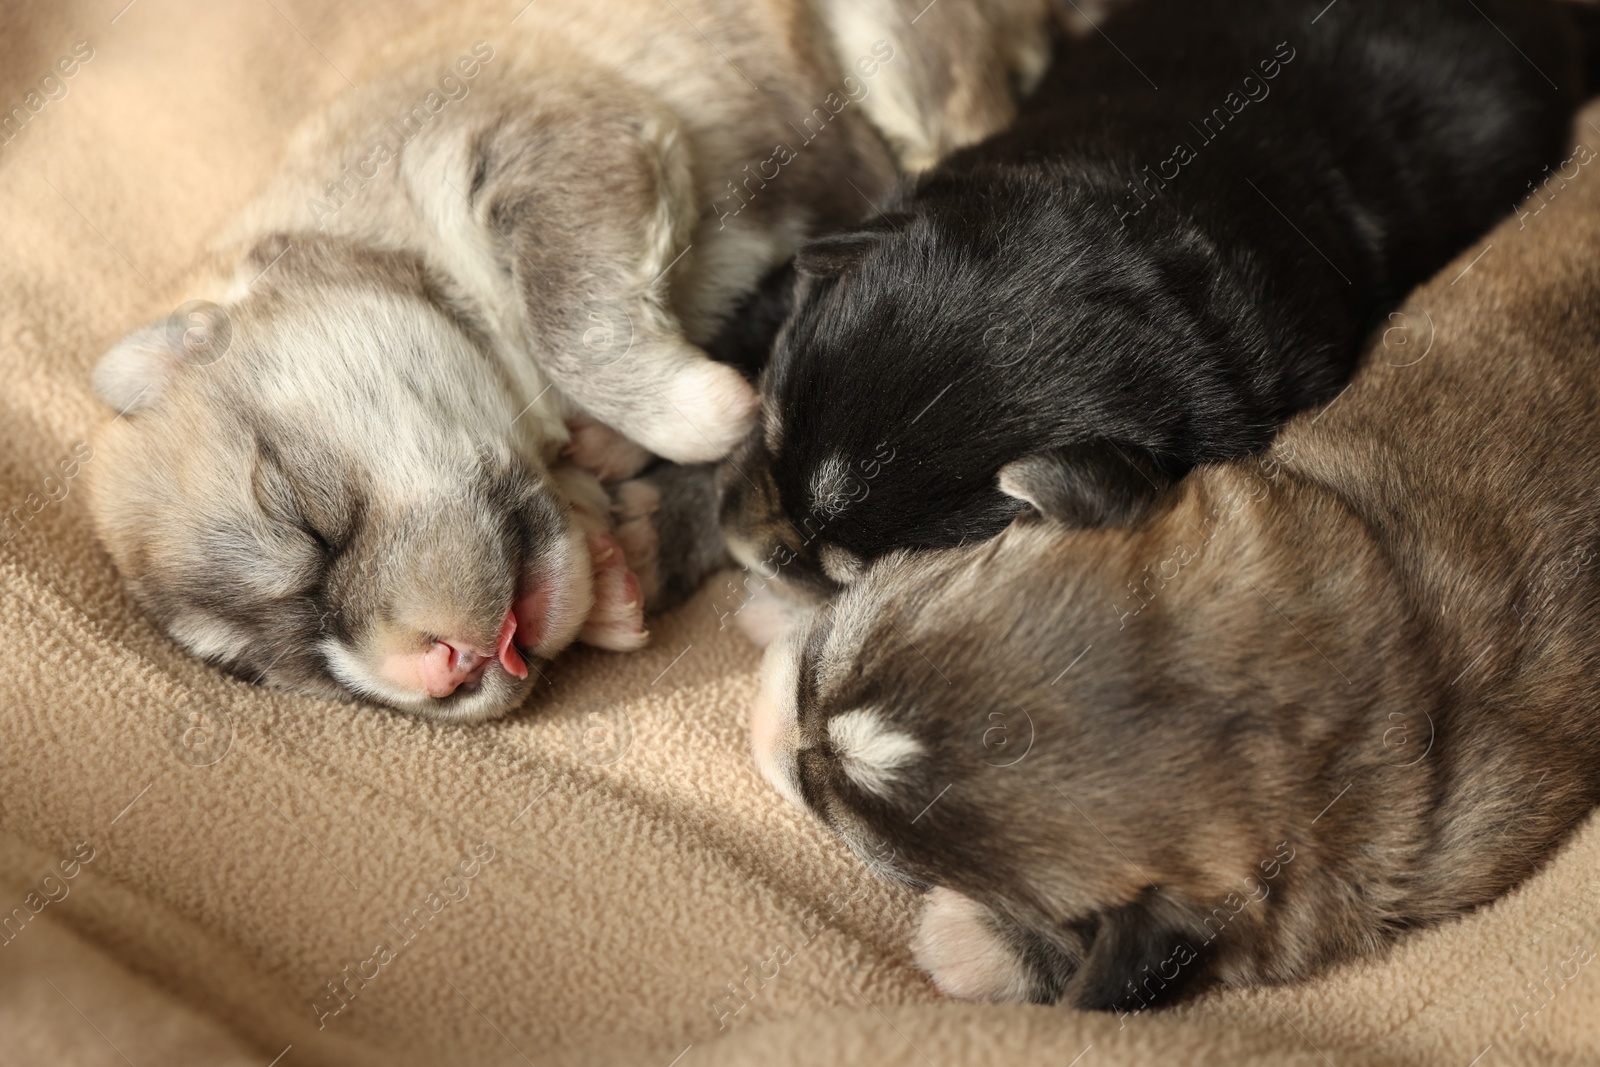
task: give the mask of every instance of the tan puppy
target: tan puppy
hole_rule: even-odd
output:
[[[898,172],[993,131],[1046,61],[1045,0],[948,0],[919,14],[909,1],[544,0],[457,12],[385,57],[379,73],[300,131],[283,171],[225,239],[174,315],[131,334],[105,356],[94,377],[97,393],[121,414],[98,439],[94,513],[106,545],[146,611],[187,649],[249,679],[330,697],[354,695],[432,716],[470,721],[503,712],[525,695],[531,663],[579,638],[615,650],[642,644],[644,589],[609,532],[606,497],[594,476],[625,477],[654,452],[684,462],[717,459],[748,431],[757,399],[739,374],[701,351],[746,293],[812,229],[856,220]]]
[[[963,998],[1057,1002],[1130,1013],[1210,982],[1234,986],[1296,980],[1489,902],[1533,872],[1600,797],[1600,192],[1590,140],[1520,214],[1412,297],[1342,398],[1293,422],[1263,461],[1197,469],[1134,529],[1072,530],[1050,518],[1052,470],[1029,460],[1003,471],[1001,487],[1037,508],[987,545],[884,560],[808,626],[769,649],[752,735],[761,769],[785,796],[815,813],[861,853],[930,889],[915,952],[940,988]]]

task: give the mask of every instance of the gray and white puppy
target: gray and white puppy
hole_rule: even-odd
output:
[[[1343,960],[1380,953],[1404,934],[1485,905],[1532,873],[1600,800],[1600,312],[1600,186],[1561,183],[1492,237],[1492,254],[1463,259],[1413,296],[1342,399],[1291,424],[1262,461],[1197,469],[1131,529],[1074,529],[1056,517],[1055,474],[1032,461],[1003,470],[999,484],[1034,508],[987,545],[886,557],[820,615],[768,650],[752,730],[758,764],[783,796],[815,814],[861,854],[930,890],[913,950],[940,989],[963,998],[1050,1002],[1131,1013],[1213,983],[1234,987],[1303,979]],[[1596,155],[1581,145],[1562,174]]]
[[[742,298],[812,230],[853,221],[904,166],[920,166],[1001,126],[1047,59],[1046,0],[947,1],[918,18],[911,2],[551,0],[459,10],[384,57],[378,73],[299,131],[282,172],[222,240],[177,313],[127,336],[106,354],[93,377],[97,393],[121,415],[100,431],[93,508],[102,539],[144,610],[186,649],[250,680],[323,696],[356,697],[439,718],[468,721],[503,713],[525,696],[530,668],[576,639],[617,650],[644,643],[643,608],[673,584],[652,577],[649,492],[633,493],[619,547],[601,482],[633,474],[655,453],[684,463],[718,459],[750,429],[757,397],[739,374],[702,351]]]

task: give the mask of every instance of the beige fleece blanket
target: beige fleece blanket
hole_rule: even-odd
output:
[[[915,896],[872,880],[835,843],[764,787],[747,755],[743,712],[754,692],[756,653],[718,623],[708,593],[656,627],[652,648],[628,657],[580,651],[565,659],[531,708],[497,724],[455,728],[252,689],[184,658],[135,613],[88,529],[81,479],[95,461],[81,443],[102,414],[87,390],[91,362],[126,328],[169,311],[181,269],[269,172],[293,123],[337,93],[375,50],[442,2],[324,4],[310,0],[75,0],[11,10],[0,25],[0,108],[20,107],[0,137],[0,510],[0,656],[0,1062],[70,1064],[836,1064],[1469,1064],[1600,1063],[1600,824],[1591,822],[1543,874],[1484,913],[1410,939],[1389,960],[1348,967],[1304,987],[1213,996],[1185,1009],[1125,1020],[1055,1009],[974,1007],[940,1000],[911,966],[905,949]]]

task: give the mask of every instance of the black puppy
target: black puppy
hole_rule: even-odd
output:
[[[869,225],[804,245],[794,303],[762,382],[763,421],[724,474],[723,523],[733,552],[748,566],[813,595],[829,595],[889,549],[949,546],[996,535],[1029,502],[1084,525],[1131,522],[1160,489],[1197,464],[1236,458],[1262,448],[1289,413],[1334,398],[1353,369],[1361,341],[1391,305],[1512,208],[1560,151],[1583,86],[1581,35],[1558,4],[1523,0],[1254,0],[1151,0],[1121,6],[1094,37],[1066,46],[1015,126],[898,188]]]

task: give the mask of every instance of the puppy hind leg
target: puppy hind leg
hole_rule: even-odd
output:
[[[625,90],[568,100],[554,87],[474,142],[475,169],[482,173],[478,203],[487,223],[512,242],[507,260],[534,358],[571,403],[649,450],[684,463],[718,459],[742,439],[754,422],[758,402],[753,389],[734,368],[715,363],[687,339],[669,304],[675,275],[693,271],[693,253],[687,239],[697,219],[687,153],[673,116],[651,100]]]

